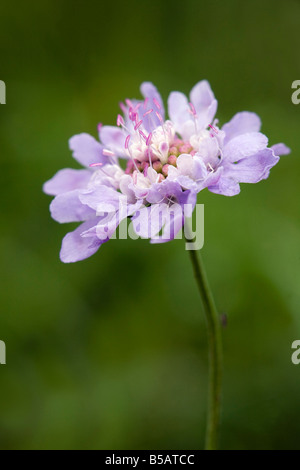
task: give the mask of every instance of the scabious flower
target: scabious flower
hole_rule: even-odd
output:
[[[144,100],[127,100],[120,104],[121,112],[117,118],[117,126],[98,126],[100,142],[85,133],[71,137],[69,144],[75,159],[86,168],[81,170],[63,169],[44,185],[44,192],[55,197],[50,206],[51,216],[60,223],[83,222],[76,230],[66,235],[63,241],[60,256],[63,262],[74,262],[85,259],[95,253],[103,243],[109,240],[122,220],[130,216],[133,228],[138,235],[150,239],[152,243],[171,241],[181,229],[186,216],[190,217],[196,202],[197,193],[206,188],[212,192],[232,197],[240,192],[240,183],[256,183],[268,177],[270,170],[278,161],[280,156],[291,152],[283,143],[268,147],[268,138],[260,132],[261,122],[256,113],[242,112],[237,114],[220,129],[215,118],[217,102],[208,82],[204,80],[199,82],[191,91],[189,100],[180,92],[171,92],[168,101],[169,121],[165,116],[164,106],[160,95],[154,85],[148,82],[142,84],[141,89]],[[120,165],[122,158],[126,165]]]

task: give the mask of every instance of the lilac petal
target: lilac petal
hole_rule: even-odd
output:
[[[127,156],[125,149],[125,144],[126,136],[121,128],[113,126],[103,126],[100,130],[100,139],[106,149],[108,149],[115,153],[116,156]]]
[[[207,188],[210,192],[226,196],[234,196],[240,193],[240,187],[238,183],[232,178],[228,177],[229,178],[223,177],[222,176],[216,185],[211,185]]]
[[[280,143],[273,145],[271,148],[276,156],[288,155],[291,151],[291,149],[284,144],[283,143]]]
[[[115,210],[119,208],[120,201],[126,199],[126,197],[114,189],[103,185],[91,190],[82,192],[79,197],[81,202],[85,204],[95,211],[102,212],[115,212]]]
[[[95,138],[88,134],[83,133],[78,135],[73,136],[69,141],[69,147],[73,152],[73,156],[78,162],[84,166],[88,167],[92,164],[97,163],[102,163],[104,164],[108,162],[108,158],[103,155],[103,147]]]
[[[82,235],[84,237],[93,237],[97,236],[100,240],[104,241],[108,241],[114,233],[121,222],[126,218],[130,216],[143,206],[142,202],[138,201],[136,204],[132,204],[124,205],[120,206],[120,209],[109,213],[107,212],[102,215],[97,225],[84,232]]]
[[[187,139],[191,136],[195,129],[195,125],[193,120],[191,116],[190,109],[187,97],[183,93],[177,92],[173,92],[169,95],[168,102],[168,111],[170,118],[174,125],[177,132],[185,139]]]
[[[224,148],[223,156],[225,161],[232,162],[236,162],[248,156],[255,154],[260,151],[267,147],[268,141],[267,137],[265,135],[258,132],[253,132],[240,135],[230,140]]]
[[[74,231],[69,233],[64,237],[60,253],[60,258],[62,262],[67,263],[73,263],[87,258],[91,256],[98,250],[102,243],[97,237],[82,237],[81,234],[93,226],[97,225],[99,218],[94,218],[82,224]]]
[[[222,128],[226,135],[224,142],[224,146],[232,139],[242,134],[255,132],[259,132],[261,127],[261,121],[258,115],[252,112],[248,112],[244,111],[245,112],[240,112],[235,115],[229,122],[225,124]]]
[[[49,195],[56,196],[62,193],[71,191],[77,189],[82,189],[86,188],[92,176],[92,172],[87,170],[64,169],[56,173],[53,178],[46,182],[43,187],[44,192]]]
[[[151,238],[158,234],[162,227],[165,220],[165,216],[167,212],[167,204],[155,204],[148,207],[145,207],[140,210],[138,210],[132,218],[132,223],[134,230],[139,237],[146,238]]]
[[[171,181],[167,179],[160,183],[155,183],[150,187],[146,198],[149,203],[154,204],[161,203],[166,198],[173,197],[177,198],[181,196],[182,190],[179,183],[175,181]]]
[[[197,114],[197,122],[200,129],[204,129],[213,121],[217,108],[217,102],[212,91],[209,83],[205,79],[196,84],[193,88],[190,94],[190,98],[192,103],[193,104]]]
[[[210,171],[204,180],[199,182],[198,188],[198,192],[199,192],[205,188],[208,188],[217,184],[223,174],[224,168],[220,166],[214,171]]]
[[[165,224],[164,225],[163,231],[161,236],[153,236],[151,239],[151,243],[164,243],[173,240],[182,228],[184,223],[184,219],[183,210],[180,204],[174,204],[167,208],[164,219]]]
[[[95,216],[95,211],[90,208],[86,205],[81,202],[79,198],[80,190],[75,190],[65,193],[61,194],[55,197],[50,206],[51,215],[53,219],[60,223],[66,223],[84,221],[89,219]]]
[[[279,157],[275,156],[272,149],[266,148],[255,155],[245,158],[241,160],[235,164],[231,164],[227,165],[224,169],[223,178],[231,177],[236,181],[240,183],[256,183],[268,177],[271,168],[279,161]]]
[[[160,94],[155,86],[150,82],[143,82],[140,88],[141,92],[144,97],[149,99],[150,103],[149,102],[149,107],[153,108],[153,100],[157,101],[159,105],[158,109],[154,102],[154,108],[155,106],[157,112],[162,116],[163,120],[165,119],[165,113],[163,101]]]

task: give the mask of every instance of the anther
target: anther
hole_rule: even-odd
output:
[[[147,136],[142,132],[144,131],[139,130],[139,133],[141,136],[145,141],[146,143],[147,139]]]
[[[217,134],[218,134],[218,130],[213,126],[210,124],[207,126],[212,129],[212,131],[216,133]]]
[[[129,145],[129,142],[131,137],[132,136],[128,135],[125,140],[125,149],[128,149]]]
[[[144,117],[152,113],[153,111],[153,109],[151,109],[149,110],[143,114],[143,118]]]
[[[149,146],[151,142],[152,137],[152,133],[149,133],[149,134],[146,140],[146,145]]]
[[[143,121],[141,120],[138,122],[137,122],[134,128],[135,131],[140,127]]]
[[[91,164],[88,166],[92,168],[93,167],[103,166],[103,163],[94,163],[92,164]]]
[[[104,156],[111,157],[115,157],[115,153],[107,149],[103,149],[102,153],[103,153]]]
[[[159,113],[155,111],[155,113],[161,123],[163,123],[163,119],[160,113]]]
[[[157,99],[155,98],[153,98],[153,102],[157,108],[157,109],[161,110],[161,106]]]
[[[117,126],[124,126],[125,122],[124,124],[124,120],[123,117],[119,114],[118,113],[117,120]]]
[[[128,99],[125,100],[125,101],[128,107],[133,108],[133,106],[132,102]]]
[[[191,109],[191,113],[194,114],[192,115],[196,117],[197,114],[194,106],[193,103],[190,102],[189,105]]]

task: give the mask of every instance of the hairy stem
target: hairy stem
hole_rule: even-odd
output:
[[[208,408],[205,449],[208,450],[217,450],[221,410],[222,367],[222,344],[221,323],[209,285],[201,255],[195,249],[189,249],[189,252],[193,268],[195,278],[201,298],[206,319],[208,330],[209,362],[209,381]],[[187,236],[187,241],[191,244]]]

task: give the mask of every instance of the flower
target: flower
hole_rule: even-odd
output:
[[[203,79],[192,89],[189,100],[181,92],[171,92],[168,101],[169,120],[166,120],[164,106],[160,95],[154,85],[148,82],[142,83],[141,90],[144,100],[126,100],[120,106],[122,113],[117,116],[117,126],[98,126],[100,142],[85,133],[71,137],[69,144],[75,159],[86,168],[81,170],[63,169],[44,185],[44,192],[55,197],[50,206],[51,216],[60,223],[83,222],[78,228],[64,237],[60,254],[61,260],[67,263],[82,260],[94,254],[102,244],[109,240],[122,220],[130,216],[133,228],[138,235],[151,239],[152,243],[165,242],[173,239],[182,227],[186,216],[190,216],[196,203],[197,193],[206,188],[212,192],[232,197],[240,192],[240,183],[256,183],[268,177],[270,170],[279,160],[279,156],[288,154],[290,150],[283,143],[268,147],[268,138],[260,132],[261,122],[258,116],[251,112],[240,112],[220,129],[215,118],[217,102],[208,82]],[[122,160],[126,163],[124,168],[119,164]]]

